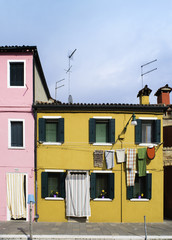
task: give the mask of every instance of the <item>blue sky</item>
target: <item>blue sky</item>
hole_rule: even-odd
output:
[[[66,86],[57,89],[57,100],[64,102],[68,102],[68,76],[65,71],[68,67],[68,56],[76,49],[71,65],[70,92],[73,97],[73,102],[96,103],[139,103],[137,96],[138,91],[142,88],[141,71],[141,65],[156,59],[157,61],[143,68],[144,72],[157,68],[157,70],[145,75],[143,79],[143,85],[147,84],[152,90],[150,97],[150,103],[156,103],[156,98],[154,95],[157,89],[167,84],[172,87],[172,13],[172,0],[113,0],[0,0],[1,11],[0,20],[0,45],[36,45],[37,47],[44,72],[51,95],[55,98],[55,85],[58,80],[65,79],[62,83]]]

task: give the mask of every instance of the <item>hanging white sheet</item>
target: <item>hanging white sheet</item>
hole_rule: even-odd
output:
[[[84,171],[69,171],[67,175],[65,185],[66,183],[66,216],[77,217],[86,217],[90,216],[90,178],[88,172]]]
[[[7,173],[7,203],[11,214],[11,218],[17,219],[22,218],[26,218],[26,206],[24,192],[24,176],[26,175],[19,173]]]

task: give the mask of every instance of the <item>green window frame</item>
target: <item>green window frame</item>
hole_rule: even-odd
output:
[[[135,127],[135,142],[136,144],[145,143],[150,143],[159,144],[161,141],[161,120],[147,120],[137,119],[137,125]],[[147,132],[147,133],[145,132],[146,130]],[[151,137],[150,135],[151,133]]]
[[[39,141],[41,142],[60,143],[64,143],[64,118],[58,118],[56,119],[52,118],[45,119],[47,118],[39,118]]]
[[[93,118],[89,119],[89,142],[90,144],[97,143],[110,143],[114,144],[115,142],[115,119],[98,119]]]
[[[42,172],[41,175],[41,197],[43,198],[52,197],[56,197],[65,198],[65,182],[66,172]]]
[[[113,200],[115,196],[114,190],[115,182],[115,173],[98,173],[92,172],[90,178],[90,195],[91,199],[98,199],[96,198],[103,199],[111,199]]]
[[[151,173],[147,173],[145,177],[139,177],[137,173],[136,175],[135,184],[135,186],[127,186],[127,199],[129,200],[134,198],[141,199],[139,198],[148,199],[150,200],[152,196],[152,175]]]

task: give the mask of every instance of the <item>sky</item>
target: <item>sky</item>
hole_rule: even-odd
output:
[[[137,96],[138,92],[147,84],[152,91],[150,95],[150,103],[154,104],[158,101],[154,95],[157,90],[167,84],[172,88],[172,9],[172,0],[58,0],[0,0],[1,11],[0,18],[0,46],[12,46],[16,45],[21,46],[26,45],[33,46],[37,46],[43,70],[51,96],[62,102],[68,102],[68,95],[71,94],[74,103],[123,103],[136,104],[140,102]],[[70,74],[66,73],[69,67],[69,57],[76,48],[76,50],[70,60],[71,71]],[[141,77],[141,66],[149,62],[153,62],[142,68],[142,73],[151,72]]]

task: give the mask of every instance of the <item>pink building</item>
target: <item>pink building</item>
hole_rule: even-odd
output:
[[[0,214],[0,221],[4,221],[14,219],[23,219],[28,220],[28,206],[27,202],[28,194],[35,194],[34,182],[35,178],[35,141],[34,135],[35,133],[34,114],[32,110],[32,104],[37,101],[49,101],[51,97],[47,86],[37,50],[36,46],[15,46],[9,47],[0,47],[0,120],[1,124],[0,133],[1,138],[0,151]]]

